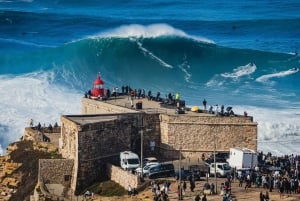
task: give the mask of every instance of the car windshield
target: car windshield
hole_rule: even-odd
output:
[[[230,170],[231,168],[228,164],[224,164],[223,167],[224,170]]]
[[[149,166],[145,166],[144,169],[144,170],[148,170],[151,166],[150,164]]]
[[[127,162],[128,160],[128,164],[139,164],[139,160],[137,159],[128,159]]]

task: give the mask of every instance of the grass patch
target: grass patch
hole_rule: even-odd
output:
[[[121,186],[119,184],[112,181],[103,181],[105,182],[97,183],[95,184],[86,189],[83,193],[87,190],[89,190],[97,194],[108,197],[117,196],[122,196],[127,194],[127,191]]]

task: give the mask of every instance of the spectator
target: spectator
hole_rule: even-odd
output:
[[[198,193],[195,198],[195,201],[200,201],[200,197]]]
[[[29,122],[30,127],[33,127],[33,119],[30,119]]]
[[[203,101],[204,110],[206,110],[206,106],[207,102],[205,98]]]
[[[128,197],[131,197],[132,193],[132,189],[131,185],[128,185]]]

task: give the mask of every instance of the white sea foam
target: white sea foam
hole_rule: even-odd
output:
[[[80,99],[82,95],[75,91],[70,91],[63,87],[52,84],[52,80],[54,76],[52,72],[36,72],[29,74],[21,75],[16,77],[5,75],[0,76],[0,89],[1,93],[0,100],[1,104],[0,105],[0,139],[1,145],[0,150],[0,154],[5,154],[4,150],[8,144],[15,141],[21,137],[24,131],[24,129],[28,124],[30,118],[34,119],[34,124],[40,122],[47,126],[56,122],[60,124],[60,116],[64,114],[80,114]]]
[[[209,79],[205,85],[208,87],[211,87],[216,86],[221,87],[228,81],[224,80],[228,78],[234,80],[232,81],[237,81],[242,77],[248,76],[247,77],[247,78],[252,79],[250,76],[252,74],[256,71],[257,68],[255,64],[253,63],[252,63],[245,64],[247,65],[236,67],[238,68],[233,69],[233,72],[228,72],[219,74],[215,74],[210,80]]]
[[[243,114],[243,111],[247,111],[248,115],[252,116],[254,117],[254,121],[258,123],[258,150],[265,152],[271,152],[275,155],[281,155],[294,153],[295,154],[300,154],[300,125],[299,118],[300,108],[275,109],[269,108],[264,108],[249,106],[234,106],[233,110],[239,114]]]
[[[38,43],[29,42],[21,40],[11,39],[4,38],[0,38],[1,43],[2,42],[11,43],[18,44],[26,46],[41,47],[56,47],[52,45],[36,44]]]
[[[186,57],[185,55],[183,63],[178,65],[179,69],[181,69],[181,70],[184,74],[184,78],[186,82],[190,83],[190,78],[192,77],[191,73],[189,73],[190,66],[187,61],[186,58]]]
[[[256,79],[257,82],[266,82],[270,80],[268,79],[274,78],[278,78],[283,77],[299,72],[299,68],[294,68],[284,71],[282,71],[274,73],[263,75],[257,78]]]
[[[247,65],[236,67],[238,68],[233,69],[233,72],[231,73],[222,73],[221,76],[227,78],[235,78],[235,79],[240,77],[249,75],[255,72],[256,70],[256,65],[253,63],[248,63]]]
[[[91,37],[91,38],[106,37],[110,37],[129,38],[133,37],[138,38],[153,38],[163,36],[177,36],[181,37],[188,38],[201,42],[210,43],[214,44],[214,41],[208,39],[203,37],[189,35],[187,34],[183,31],[175,28],[167,24],[152,24],[147,26],[138,24],[131,24],[129,25],[124,25],[101,33]]]
[[[18,139],[22,136],[24,129],[28,124],[29,119],[33,117],[35,125],[39,122],[48,125],[57,122],[60,124],[60,116],[68,114],[80,114],[80,99],[82,95],[80,92],[72,91],[63,87],[53,84],[54,73],[48,72],[38,72],[14,77],[6,75],[0,76],[0,89],[1,93],[0,100],[0,123],[0,143],[1,141],[0,153],[4,155],[6,146],[10,143]],[[246,110],[250,116],[254,116],[254,121],[258,123],[258,149],[266,152],[270,151],[277,155],[295,153],[300,154],[300,124],[299,119],[300,109],[296,108],[278,109],[262,108],[250,106],[233,106],[234,113],[242,114]]]
[[[141,49],[142,50],[144,54],[148,55],[153,59],[155,60],[161,65],[168,68],[173,68],[173,66],[169,64],[168,64],[157,56],[153,54],[153,53],[142,46],[142,43],[137,41],[137,42],[139,49]]]

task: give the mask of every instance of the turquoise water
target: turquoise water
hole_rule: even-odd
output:
[[[205,97],[210,105],[219,105],[232,106],[235,113],[242,113],[246,110],[258,122],[259,142],[259,149],[267,151],[271,150],[280,153],[299,152],[300,135],[299,110],[300,103],[299,92],[299,66],[300,24],[300,1],[213,1],[158,1],[96,1],[88,2],[76,1],[42,1],[2,1],[0,8],[0,111],[0,141],[3,150],[11,142],[21,136],[29,118],[49,124],[59,121],[59,115],[80,113],[80,99],[89,88],[99,71],[107,88],[125,85],[155,92],[160,91],[162,95],[179,92],[188,105],[201,105],[202,101]]]

